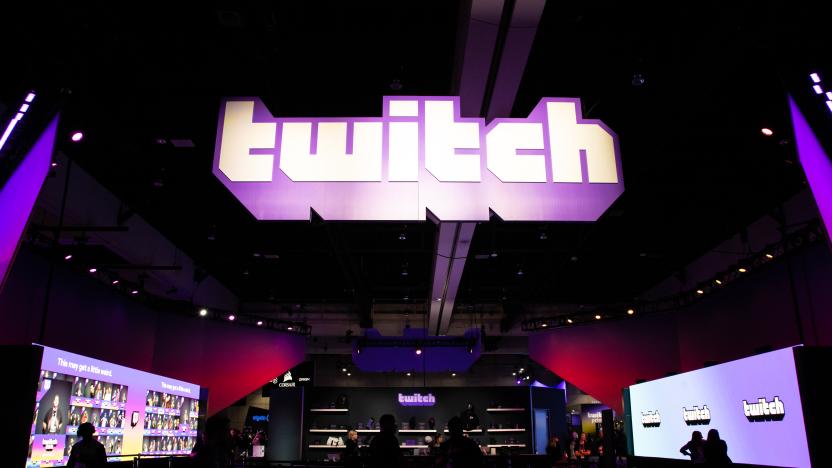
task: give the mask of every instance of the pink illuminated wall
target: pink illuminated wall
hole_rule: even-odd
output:
[[[50,301],[50,309],[43,344],[145,371],[195,383],[209,389],[209,413],[216,413],[302,361],[305,354],[305,341],[303,337],[266,331],[248,327],[158,312],[118,293],[93,280],[59,265],[56,269]],[[28,344],[36,341],[43,309],[47,260],[23,248],[19,254],[0,299],[0,344]]]

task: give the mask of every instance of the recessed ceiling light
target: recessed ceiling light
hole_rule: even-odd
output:
[[[769,259],[773,259],[775,257],[771,254],[766,252],[765,257]]]
[[[95,273],[97,272],[97,268],[94,267],[89,269],[89,273]]]
[[[542,323],[541,327],[542,326],[544,328],[548,327],[548,324],[546,323]]]
[[[627,312],[628,315],[633,315],[635,313],[634,309],[630,308],[632,309],[628,309]]]
[[[347,372],[347,369],[346,368],[342,368],[342,372]]]
[[[51,165],[51,167],[57,167],[58,165],[58,163],[56,162],[52,162]]]
[[[698,289],[697,288],[696,293],[700,295],[704,294],[704,290],[700,289]]]
[[[236,316],[232,314],[228,316],[228,320],[230,321],[234,321],[236,318]]]
[[[347,373],[348,378],[350,375],[351,377],[351,373]]]
[[[816,94],[823,94],[823,90],[821,86],[819,85],[814,85],[813,88]]]
[[[596,314],[595,317],[596,320],[599,320],[603,317],[599,314]]]
[[[406,374],[408,377],[411,376],[411,372],[407,372]]]
[[[417,347],[415,351],[416,355],[421,355],[422,353],[422,349]]]
[[[815,83],[819,83],[821,81],[819,76],[818,73],[812,73],[809,75],[814,84]]]
[[[573,322],[573,321],[570,317],[568,320],[567,318],[567,323],[572,324]]]
[[[263,321],[257,321],[256,324],[257,326],[261,326],[263,325]]]
[[[454,377],[458,374],[455,373],[451,373],[451,376]]]
[[[121,282],[117,279],[115,280],[113,280],[111,284],[114,285],[120,284],[118,283]]]
[[[203,308],[199,310],[199,315],[203,317],[208,315],[208,310],[204,308]]]
[[[294,327],[291,326],[287,327],[288,332],[289,331],[291,331],[294,329],[292,328]]]
[[[72,254],[68,254],[66,255],[65,255],[64,259],[68,261],[69,260],[73,258]]]
[[[75,142],[79,142],[84,138],[84,134],[80,131],[75,131],[71,136],[71,141]]]
[[[131,291],[132,296],[133,295],[137,295],[138,294],[138,290],[135,290],[135,289]]]
[[[721,285],[724,283],[721,280],[717,279],[716,278],[715,282],[717,285]]]
[[[761,129],[761,133],[765,136],[772,136],[774,132],[769,128],[764,127],[764,128]]]
[[[738,272],[740,273],[744,273],[748,271],[746,270],[748,269],[742,267],[738,268]]]

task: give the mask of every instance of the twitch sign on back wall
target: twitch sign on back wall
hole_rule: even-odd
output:
[[[706,437],[709,430],[717,429],[727,444],[729,457],[736,463],[776,466],[807,467],[811,465],[795,359],[795,348],[787,348],[629,387],[630,407],[634,452],[636,456],[684,459],[678,449],[691,439],[692,431],[699,431]]]

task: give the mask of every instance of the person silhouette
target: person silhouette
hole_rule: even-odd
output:
[[[465,421],[459,417],[453,417],[448,422],[449,439],[446,443],[442,444],[441,453],[437,461],[436,466],[446,468],[478,468],[483,466],[483,454],[478,444],[464,434]]]
[[[385,414],[379,419],[380,433],[374,437],[370,445],[371,466],[375,468],[399,468],[402,464],[402,458],[403,458],[399,441],[396,436],[396,424],[394,416],[390,414]]]
[[[705,443],[702,435],[700,431],[693,431],[691,439],[685,445],[680,448],[680,452],[685,456],[689,456],[693,464],[701,464],[705,463],[704,445]]]
[[[77,434],[82,440],[72,446],[69,459],[66,466],[69,468],[104,468],[107,463],[106,453],[103,444],[94,439],[95,427],[90,423],[83,423],[78,427]]]
[[[723,466],[733,463],[727,454],[727,443],[721,439],[717,429],[711,429],[708,433],[707,439],[704,445],[704,455],[706,463],[711,466]]]

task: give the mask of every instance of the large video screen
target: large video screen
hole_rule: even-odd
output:
[[[144,372],[48,347],[44,347],[33,422],[27,468],[65,466],[72,447],[78,441],[77,432],[79,425],[88,422],[95,427],[98,441],[103,444],[108,455],[166,455],[190,453],[197,438],[200,388],[196,385]],[[112,461],[121,459],[113,456]]]
[[[686,459],[679,449],[690,440],[693,431],[700,431],[706,439],[710,429],[717,429],[721,438],[727,443],[729,457],[736,463],[791,467],[811,467],[798,383],[793,348],[787,348],[727,363],[631,386],[629,391],[634,453],[638,456],[681,459]]]

